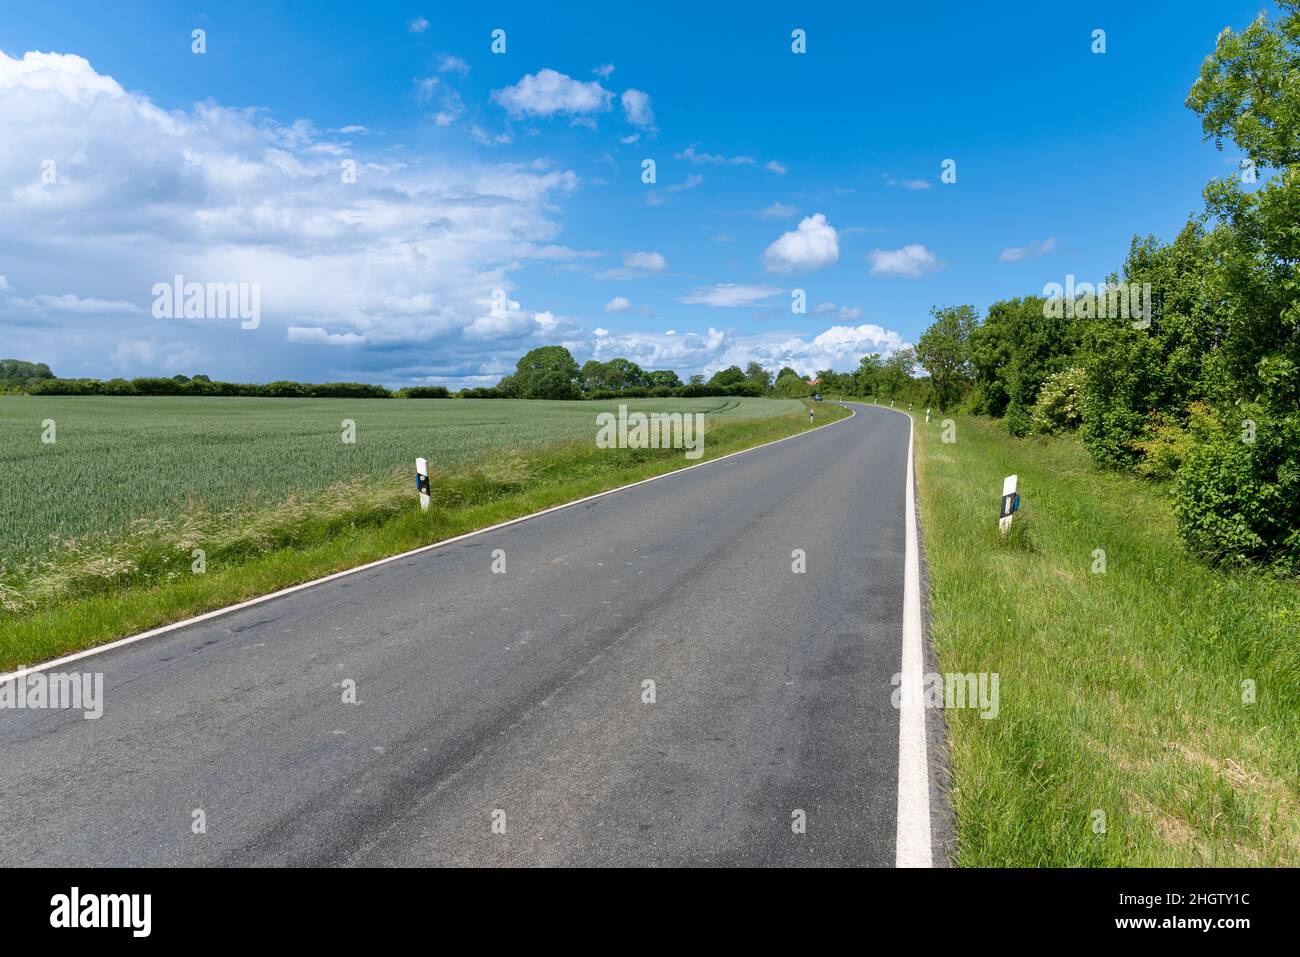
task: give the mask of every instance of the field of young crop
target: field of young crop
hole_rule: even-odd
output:
[[[116,530],[136,518],[169,514],[190,501],[217,510],[277,502],[290,494],[312,495],[340,482],[414,466],[415,457],[424,455],[435,469],[472,459],[495,447],[523,449],[596,436],[595,415],[616,410],[619,402],[491,400],[367,400],[168,397],[68,397],[0,396],[0,463],[4,492],[0,499],[0,552],[32,558],[50,549],[52,539]],[[761,399],[627,399],[629,409],[705,412],[708,421],[768,417],[802,409],[799,402]],[[355,423],[355,443],[344,443],[345,419]],[[53,442],[42,442],[46,420],[53,420]]]

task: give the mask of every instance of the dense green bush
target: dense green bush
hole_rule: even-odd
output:
[[[1270,562],[1291,571],[1300,570],[1300,414],[1277,415],[1257,403],[1239,406],[1231,415],[1208,413],[1193,417],[1191,445],[1177,473],[1175,485],[1175,510],[1181,535],[1192,550],[1216,563]]]

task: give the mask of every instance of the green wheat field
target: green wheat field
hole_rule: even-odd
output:
[[[0,499],[0,553],[32,559],[59,548],[62,541],[92,533],[116,532],[139,518],[170,515],[192,504],[216,511],[268,505],[292,495],[311,497],[336,484],[406,468],[414,473],[414,458],[424,455],[435,470],[480,458],[494,449],[527,449],[595,437],[597,413],[617,410],[619,401],[274,399],[270,398],[0,396],[0,463],[4,492]],[[766,418],[802,409],[798,401],[738,398],[625,399],[629,409],[706,413],[706,422]],[[344,443],[344,419],[355,422],[355,444]],[[54,421],[54,443],[42,442],[45,419]]]

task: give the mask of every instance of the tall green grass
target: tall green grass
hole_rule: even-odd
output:
[[[1182,551],[1164,486],[1096,469],[1075,438],[1012,440],[998,422],[955,415],[956,443],[944,444],[940,415],[927,424],[916,415],[919,500],[929,578],[932,639],[944,672],[997,672],[1000,676],[1000,714],[990,721],[969,710],[948,712],[958,838],[956,864],[980,866],[1013,865],[1300,865],[1300,582],[1260,573],[1214,571]],[[1002,478],[1017,473],[1022,503],[1013,540],[999,540],[997,520]],[[1254,682],[1255,702],[1246,702],[1248,682]]]

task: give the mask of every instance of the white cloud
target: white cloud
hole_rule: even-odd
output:
[[[420,34],[428,30],[430,22],[425,16],[419,16],[408,23],[408,30],[413,33]]]
[[[438,101],[439,109],[435,115],[435,124],[440,127],[450,126],[465,112],[464,105],[459,93],[437,77],[427,77],[416,81],[418,99],[422,102]]]
[[[856,307],[839,306],[831,302],[825,302],[818,305],[813,311],[815,315],[831,315],[835,318],[845,322],[856,322],[861,316],[861,309]]]
[[[507,131],[495,134],[489,132],[477,124],[471,124],[470,129],[470,136],[482,145],[491,146],[505,145],[513,142],[513,135]]]
[[[765,163],[765,169],[779,175],[785,175],[787,171],[786,166],[780,162],[773,160]]]
[[[764,219],[783,219],[795,215],[798,211],[797,207],[787,204],[783,204],[778,201],[754,214],[759,218]]]
[[[515,85],[493,91],[491,98],[503,107],[513,116],[549,117],[558,114],[566,114],[589,119],[591,114],[608,111],[614,94],[602,87],[598,81],[581,82],[547,67],[532,75],[526,75]]]
[[[684,159],[696,165],[751,165],[756,162],[752,157],[746,156],[727,157],[723,155],[697,152],[693,144],[681,152],[674,154],[675,159]]]
[[[482,318],[493,289],[512,289],[511,275],[531,263],[587,256],[560,243],[559,204],[579,185],[575,173],[547,163],[484,165],[430,153],[383,165],[316,130],[308,120],[277,124],[265,111],[201,103],[191,109],[163,110],[140,93],[129,93],[78,55],[30,53],[16,60],[0,52],[0,258],[26,289],[51,290],[25,299],[5,298],[5,310],[23,317],[14,344],[81,374],[103,374],[102,363],[123,340],[151,341],[161,326],[149,313],[153,285],[181,273],[190,281],[260,283],[262,321],[257,331],[240,331],[238,322],[172,323],[167,334],[186,340],[155,351],[156,364],[197,349],[212,375],[227,356],[226,374],[284,375],[283,356],[309,341],[364,346],[349,372],[378,382],[439,368],[466,375],[499,358],[519,355],[517,341],[465,341],[517,331],[528,337],[548,324],[543,312]],[[59,157],[57,182],[42,185],[32,157]],[[343,183],[339,168],[343,157],[356,159],[359,175],[354,183]]]
[[[319,327],[307,327],[290,325],[287,330],[287,337],[289,341],[294,342],[338,346],[360,345],[365,342],[365,337],[354,332],[338,333],[330,333]]]
[[[1054,236],[1045,240],[1032,242],[1020,247],[1009,247],[1002,250],[999,257],[1000,262],[1017,262],[1027,258],[1041,256],[1056,249],[1057,241]]]
[[[645,130],[654,130],[654,117],[649,94],[633,89],[628,89],[621,94],[621,102],[628,122]]]
[[[626,267],[650,271],[662,271],[668,268],[666,259],[660,252],[637,252],[629,253],[624,256],[623,262]]]
[[[768,299],[782,291],[780,288],[766,285],[749,285],[730,283],[720,283],[710,286],[697,288],[685,296],[677,298],[678,302],[689,304],[701,304],[717,307],[733,307],[750,306]]]
[[[796,230],[784,233],[766,249],[762,257],[765,268],[769,271],[782,273],[791,272],[806,272],[832,265],[839,260],[838,234],[821,212],[802,220]]]
[[[605,79],[615,71],[615,65],[611,63],[607,63],[592,69],[591,73]]]
[[[617,356],[628,358],[645,368],[671,368],[684,377],[696,372],[709,374],[732,365],[743,367],[754,360],[774,372],[787,364],[806,376],[827,368],[848,372],[855,369],[861,356],[873,353],[887,354],[909,345],[899,334],[874,324],[856,325],[835,325],[812,337],[781,331],[736,335],[710,327],[705,333],[665,331],[613,333],[605,329],[596,329],[589,347],[594,358],[604,361]]]
[[[926,180],[912,179],[900,179],[888,178],[886,185],[890,187],[900,187],[907,190],[914,191],[926,190],[931,188],[932,183]]]
[[[653,273],[664,272],[668,267],[667,259],[661,253],[653,251],[625,253],[622,260],[622,268],[607,270],[597,275],[602,279],[612,279],[623,280],[640,278]]]
[[[124,314],[140,313],[140,308],[131,302],[116,300],[112,301],[94,298],[83,298],[73,294],[39,294],[28,299],[16,298],[11,303],[17,308],[28,308],[37,312],[89,315]]]
[[[468,63],[460,57],[449,54],[443,54],[439,57],[437,69],[441,73],[453,73],[459,75],[467,75],[470,71],[470,67]]]
[[[625,311],[630,308],[631,303],[627,298],[619,296],[612,299],[604,305],[604,311],[613,313]]]
[[[881,276],[893,276],[905,278],[918,278],[927,273],[935,271],[939,267],[939,263],[934,253],[921,244],[909,244],[897,250],[874,250],[867,254],[867,259],[871,264],[871,274]]]
[[[687,179],[683,182],[663,187],[667,192],[678,192],[695,188],[704,181],[704,177],[699,174],[688,174]]]

